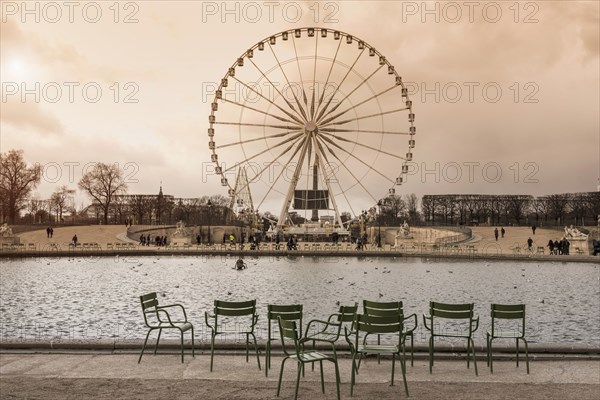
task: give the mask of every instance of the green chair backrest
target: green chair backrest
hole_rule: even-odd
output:
[[[512,320],[521,319],[521,335],[524,336],[525,330],[525,304],[491,304],[492,333],[494,335],[496,327],[496,319],[507,320]]]
[[[299,321],[299,326],[302,327],[303,309],[303,305],[299,304],[283,305],[276,305],[271,304],[267,305],[268,311],[267,315],[268,331],[268,338],[271,339],[271,331],[272,327],[271,325],[272,321],[277,321],[281,318],[282,320],[289,321]]]
[[[355,319],[354,326],[356,333],[355,341],[354,345],[358,348],[360,341],[359,337],[361,332],[365,334],[389,334],[398,333],[399,344],[401,342],[403,327],[403,316],[399,313],[387,315],[357,314]]]
[[[299,304],[285,305],[276,305],[270,304],[267,306],[268,312],[268,320],[276,320],[280,317],[285,320],[297,320],[302,321],[303,305]],[[300,321],[300,325],[302,324]]]
[[[356,303],[352,306],[340,306],[339,311],[337,317],[337,321],[338,323],[349,322],[354,322],[356,314],[357,314],[358,310],[358,304]]]
[[[256,308],[256,300],[243,301],[237,302],[214,300],[214,316],[231,316],[235,317],[239,316],[254,315]]]
[[[289,357],[291,355],[288,351],[286,347],[286,339],[293,342],[294,350],[294,354],[299,357],[300,350],[299,339],[299,335],[297,327],[296,321],[292,320],[287,320],[280,317],[278,319],[282,348],[285,355]]]
[[[473,321],[474,313],[474,303],[461,303],[457,304],[449,303],[443,303],[430,301],[429,313],[433,322],[433,318],[440,318],[456,320],[462,320],[460,319],[469,320],[470,325]],[[434,334],[435,324],[432,322],[431,330]]]
[[[365,300],[363,300],[363,313],[366,315],[385,316],[394,315],[398,313],[403,316],[403,301],[393,302],[380,302]]]
[[[157,298],[156,291],[139,297],[142,308],[145,323],[147,326],[151,326],[147,318],[148,314],[152,314],[157,315],[157,311],[156,308],[159,304]]]

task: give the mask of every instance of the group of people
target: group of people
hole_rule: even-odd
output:
[[[356,244],[356,250],[358,251],[365,250],[369,250],[367,249],[368,239],[366,231],[362,236],[358,236],[355,242]]]
[[[567,239],[563,237],[561,241],[555,240],[556,241],[549,240],[547,246],[549,249],[550,254],[561,255],[569,255],[569,251],[570,243]]]
[[[499,235],[499,231],[497,227],[496,227],[494,231],[495,240],[498,241]],[[501,233],[501,238],[504,238],[506,231],[503,226],[502,228],[501,226],[500,235]]]
[[[153,244],[158,247],[167,245],[167,237],[166,235],[162,236],[158,235],[154,237],[153,241],[150,235],[150,234],[145,235],[141,233],[140,240],[140,246],[149,246],[154,242]]]
[[[46,230],[47,234],[47,238],[52,238],[53,236],[53,228],[51,227],[47,227]]]

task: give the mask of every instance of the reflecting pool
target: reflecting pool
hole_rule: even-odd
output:
[[[244,258],[249,268],[242,271],[234,270],[235,257],[169,256],[139,257],[125,258],[50,258],[3,260],[0,269],[0,319],[2,340],[37,339],[60,339],[67,340],[114,339],[119,340],[143,338],[145,334],[138,296],[156,290],[162,304],[177,302],[184,304],[200,338],[205,339],[204,312],[210,310],[214,299],[231,300],[257,299],[260,316],[259,336],[265,337],[266,303],[300,303],[304,305],[305,322],[313,318],[324,318],[338,309],[338,304],[350,304],[367,299],[382,301],[402,300],[408,313],[418,313],[419,329],[414,340],[424,342],[427,336],[421,325],[430,300],[445,302],[474,302],[481,321],[476,341],[484,344],[486,330],[490,323],[489,312],[490,303],[525,303],[527,307],[527,337],[533,342],[553,343],[562,342],[598,343],[600,339],[600,269],[597,264],[565,262],[474,261],[424,258],[284,257]]]

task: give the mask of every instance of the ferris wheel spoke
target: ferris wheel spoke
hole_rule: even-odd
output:
[[[328,111],[319,119],[317,123],[319,123],[321,120],[337,110],[341,104],[342,104],[357,90],[363,85],[383,67],[383,65],[380,65],[379,67],[368,76],[365,78],[350,92],[339,102],[332,108]],[[328,122],[332,119],[330,118],[322,122]]]
[[[372,96],[350,107],[340,112],[334,116],[329,118],[328,120],[322,122],[321,125],[325,126],[327,123],[331,121],[336,119],[345,114],[349,111],[351,111],[368,102],[390,91],[397,87],[402,87],[399,85],[394,85],[389,88],[384,90],[383,91]]]
[[[268,135],[256,138],[238,141],[221,145],[217,145],[215,149],[219,149],[228,147],[236,145],[241,145],[258,141],[277,138],[286,136],[291,134],[296,133],[302,132],[302,130],[291,130],[293,131],[289,131],[275,134],[271,135]]]
[[[330,122],[326,124],[321,124],[320,127],[325,127],[335,125],[342,125],[347,123],[356,121],[364,119],[376,117],[385,115],[399,112],[409,110],[409,108],[406,107],[383,112],[358,117],[342,121],[336,122]]]
[[[318,103],[317,106],[317,111],[322,104],[327,86],[329,82],[333,68],[336,62],[338,53],[341,46],[342,40],[339,40],[337,49],[331,64],[329,72]]]
[[[365,50],[364,48],[358,55],[351,67],[350,67],[342,80],[339,85],[336,86],[335,90],[329,98],[327,102],[323,108],[320,112],[317,118],[319,121],[329,106],[331,102],[339,90],[339,89],[343,84],[350,73],[352,71],[353,71],[356,64]]]
[[[311,108],[310,110],[311,120],[314,120],[315,104],[316,80],[317,59],[318,55],[318,41],[319,35],[315,35],[315,51],[314,56],[313,77],[312,95],[311,102]]]
[[[328,146],[327,143],[323,142],[322,138],[320,138],[319,141],[324,144],[330,154],[332,154],[337,161],[339,162],[341,166],[343,166],[354,179],[357,183],[373,200],[375,202],[377,201],[373,195],[371,194],[358,177],[356,177],[352,170],[345,165],[345,164],[333,150],[333,149]]]
[[[307,97],[304,88],[304,82],[300,66],[299,59],[298,55],[294,36],[292,36],[292,41],[294,48],[296,64],[297,64],[300,80],[301,88],[302,86],[303,99],[306,107],[306,111],[308,111],[308,106]],[[306,117],[307,121],[310,118]]]
[[[402,157],[396,154],[388,152],[382,149],[373,147],[362,143],[351,140],[350,139],[335,135],[331,133],[321,130],[320,132],[331,137],[344,142],[349,143],[363,147],[374,151],[380,153],[385,154],[392,157],[406,161],[407,161],[405,157]]]
[[[290,139],[285,139],[287,140],[282,141],[271,147],[267,147],[267,148],[235,164],[243,164],[244,164],[266,153],[287,143],[291,140],[294,140],[305,134],[302,132],[295,136]],[[227,172],[235,168],[235,165],[231,166],[233,167],[228,168],[222,172]]]
[[[286,103],[290,109],[292,109],[299,117],[303,117],[304,112],[300,107],[300,112],[290,103],[276,86],[266,75],[252,60],[253,59],[249,59],[250,61],[254,66],[260,73],[269,83],[280,96]],[[281,66],[278,61],[278,63],[281,70]],[[288,84],[289,86],[289,81]]]
[[[345,129],[333,128],[323,127],[320,131],[328,132],[349,133],[347,132],[354,133],[362,133],[379,134],[402,135],[410,135],[410,133],[406,132],[393,131],[375,130],[371,130],[349,129]]]
[[[287,119],[283,117],[275,115],[259,109],[243,104],[223,98],[222,97],[222,101],[239,106],[240,107],[254,111],[274,118],[283,122],[286,122],[294,124],[301,126],[301,124],[299,124],[295,121]]]
[[[287,83],[289,89],[290,87],[291,89],[291,85],[286,73],[281,64],[271,45],[269,43],[269,47]],[[308,118],[305,111],[297,97],[295,92],[292,89],[292,93],[297,104],[300,112],[306,121],[308,121]],[[296,55],[296,62],[299,63],[298,58]],[[302,84],[302,89],[304,94],[304,89]],[[304,96],[306,98],[305,93]]]
[[[264,99],[284,113],[299,124],[304,124],[301,119],[300,120],[298,116],[292,114],[288,111],[284,109],[274,102],[266,97],[256,90],[245,83],[241,81],[235,77],[231,77],[235,80],[244,86]]]
[[[342,147],[331,139],[326,136],[321,136],[321,139],[329,143],[338,148],[345,153],[365,166],[370,170],[374,171],[375,172],[393,184],[395,184],[395,181],[391,179],[381,172],[361,159]]]
[[[219,121],[215,121],[214,124],[224,125],[245,126],[263,127],[267,127],[277,129],[298,129],[299,127],[300,126],[278,125],[265,124],[251,123],[239,122]]]
[[[270,186],[268,190],[259,203],[258,207],[260,207],[265,200],[273,189],[283,174],[286,168],[282,168],[280,172],[277,176],[274,181]],[[300,150],[300,149],[304,147],[304,142],[303,143],[299,144],[284,165],[286,166],[289,165],[296,156]],[[307,137],[305,135],[304,141],[306,141]]]
[[[248,187],[249,183],[253,181],[260,176],[269,168],[280,158],[290,151],[296,145],[296,150],[293,154],[297,153],[297,152],[301,146],[297,146],[298,142],[302,141],[302,137],[297,137],[291,144],[275,157],[273,159],[270,163],[266,164],[264,168],[262,169],[251,178],[241,190],[245,190]]]

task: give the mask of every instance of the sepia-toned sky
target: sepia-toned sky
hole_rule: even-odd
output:
[[[409,88],[418,127],[413,163],[406,183],[395,190],[398,194],[475,193],[520,193],[538,195],[551,193],[597,190],[600,173],[600,67],[599,63],[600,3],[596,1],[462,2],[360,1],[226,2],[174,1],[90,2],[57,3],[1,1],[0,61],[2,96],[0,107],[0,150],[23,149],[27,162],[44,164],[44,179],[35,192],[46,199],[59,184],[74,188],[87,165],[96,162],[119,163],[129,183],[129,193],[156,193],[161,181],[165,192],[180,197],[196,197],[208,194],[228,194],[212,171],[207,132],[213,88],[242,53],[259,41],[283,30],[311,26],[338,29],[366,41],[386,56]],[[79,193],[78,202],[88,202]]]

